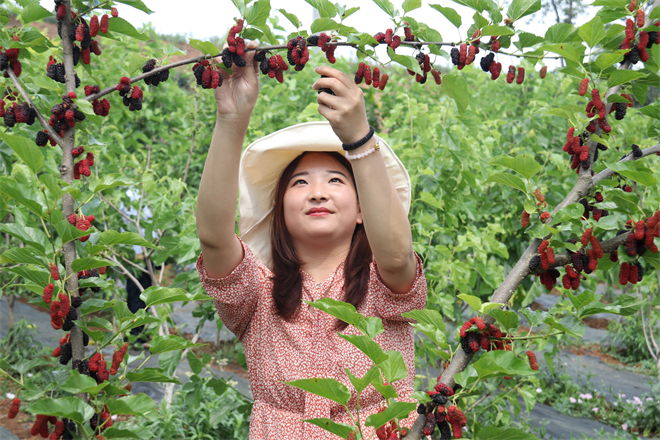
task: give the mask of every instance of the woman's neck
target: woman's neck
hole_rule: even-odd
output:
[[[301,263],[301,269],[307,273],[318,283],[322,283],[337,267],[347,256],[350,249],[350,241],[346,244],[341,246],[323,247],[317,246],[296,246],[296,252]]]

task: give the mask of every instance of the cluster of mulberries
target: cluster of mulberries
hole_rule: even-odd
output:
[[[404,428],[398,429],[394,421],[390,421],[392,422],[387,423],[376,430],[376,435],[378,439],[383,440],[395,440],[402,439],[406,436],[408,432],[408,428]],[[379,412],[386,410],[383,407]]]
[[[213,66],[211,66],[209,60],[204,59],[194,65],[192,69],[195,76],[197,85],[201,86],[205,89],[214,89],[221,86],[223,82],[223,73]],[[243,68],[244,66],[238,66]]]
[[[8,418],[11,419],[15,418],[19,410],[21,401],[19,398],[14,398],[10,407],[10,409],[8,413]]]
[[[460,343],[463,350],[468,354],[475,353],[481,349],[486,351],[497,350],[509,350],[511,347],[506,344],[508,335],[502,332],[497,326],[486,323],[479,317],[473,317],[464,323],[460,330]],[[477,330],[470,331],[474,325]],[[491,342],[491,338],[496,340]]]
[[[609,216],[609,211],[605,209],[597,208],[594,204],[590,204],[586,198],[584,198],[579,200],[579,203],[583,205],[584,211],[582,217],[583,220],[588,220],[593,213],[593,219],[599,222],[600,218]],[[596,200],[598,203],[600,198],[602,202],[602,195],[598,196],[597,192]]]
[[[35,138],[35,144],[38,146],[43,147],[45,146],[50,142],[51,147],[56,145],[55,139],[54,141],[49,135],[46,130],[42,130],[44,131],[38,131]]]
[[[22,65],[18,58],[20,53],[20,49],[16,48],[12,49],[6,49],[2,53],[2,46],[0,46],[0,70],[4,71],[3,76],[7,79],[9,76],[6,69],[10,68],[17,78],[22,74]]]
[[[371,85],[375,88],[382,90],[384,90],[389,78],[388,74],[380,75],[379,67],[374,67],[373,73],[370,66],[362,62],[360,62],[357,69],[354,80],[356,84],[360,84],[364,80],[366,85]]]
[[[587,131],[594,133],[597,126],[600,127],[603,132],[608,133],[611,131],[611,127],[607,121],[606,116],[606,106],[602,101],[600,94],[597,88],[593,88],[591,92],[592,99],[588,103],[586,109],[587,117],[591,118],[597,115],[598,116],[596,120],[592,120],[587,127]]]
[[[121,364],[128,349],[128,343],[124,343],[113,355],[111,367],[110,371],[110,375],[115,375],[117,372]]]
[[[502,68],[501,63],[495,61],[495,51],[492,51],[485,56],[480,59],[480,65],[483,71],[491,74],[491,79],[496,80],[499,76],[501,72]],[[497,40],[493,43],[499,43]]]
[[[549,242],[547,240],[543,240],[541,244],[540,244],[538,248],[538,252],[542,269],[547,271],[549,269],[550,265],[554,265],[556,261],[554,250],[549,246]]]
[[[645,62],[649,60],[649,54],[647,50],[651,48],[653,44],[660,44],[658,36],[658,32],[653,31],[649,32],[641,31],[638,35],[636,42],[635,37],[636,31],[635,26],[639,29],[643,27],[645,20],[643,9],[638,9],[636,13],[637,17],[636,23],[633,19],[626,20],[625,37],[618,49],[631,49],[625,53],[623,62],[628,61],[632,64],[636,64],[640,61]],[[658,22],[654,25],[658,26]]]
[[[379,44],[387,44],[393,51],[400,46],[402,39],[398,35],[394,35],[393,29],[389,28],[384,32],[379,32],[373,36]],[[405,37],[405,41],[414,41],[414,35],[409,27],[405,27],[404,30]]]
[[[92,106],[95,114],[102,116],[108,116],[110,107],[110,103],[107,99],[103,98],[102,100],[96,99],[92,101]],[[89,84],[84,87],[85,96],[88,97],[101,91],[100,87],[97,85],[90,86]]]
[[[626,239],[625,246],[626,252],[628,256],[642,256],[648,250],[654,253],[658,253],[658,247],[653,240],[657,237],[660,237],[660,210],[645,221],[641,220],[633,224],[630,219],[626,226],[632,230]],[[620,234],[626,231],[619,231]]]
[[[628,283],[635,284],[642,281],[643,275],[643,268],[640,262],[638,261],[634,263],[630,263],[624,262],[621,265],[619,275],[619,283],[623,286]]]
[[[52,353],[52,357],[60,357],[62,353],[62,346],[67,343],[70,343],[70,333],[68,333],[59,339],[59,343],[58,347],[55,348]]]
[[[313,35],[307,38],[307,42],[309,45],[316,46],[320,47],[325,54],[327,60],[332,64],[336,63],[336,59],[334,55],[336,47],[336,45],[332,45],[328,44],[332,41],[332,37],[323,32],[318,35]]]
[[[455,405],[451,405],[447,410],[446,417],[446,422],[448,422],[451,427],[454,438],[458,439],[462,438],[463,429],[466,425],[467,421],[465,414],[459,409]],[[438,422],[444,421],[439,419]]]
[[[122,77],[119,84],[115,87],[117,91],[118,89],[119,95],[123,97],[123,104],[128,107],[130,111],[138,111],[142,109],[143,95],[143,91],[137,86],[131,87],[131,82],[130,78],[126,77]]]
[[[83,122],[86,118],[85,114],[80,111],[73,103],[72,99],[76,99],[73,93],[70,97],[68,94],[62,96],[62,102],[53,106],[51,110],[51,115],[49,120],[49,124],[57,134],[63,137],[66,129],[75,127],[76,122]]]
[[[156,73],[144,79],[144,82],[148,85],[152,85],[156,87],[162,82],[168,81],[170,74],[170,70],[166,69]],[[147,73],[152,71],[156,65],[156,59],[150,59],[142,68],[143,73]]]
[[[245,43],[244,39],[237,35],[242,33],[244,21],[239,18],[236,25],[232,26],[229,31],[227,38],[227,43],[228,47],[223,50],[222,55],[222,59],[225,66],[230,69],[234,63],[238,67],[246,67],[246,62],[242,57],[245,51]]]
[[[433,398],[433,403],[437,404],[435,411],[426,412],[430,409],[425,404],[420,404],[416,411],[420,414],[426,414],[426,422],[424,428],[424,435],[432,435],[437,425],[441,435],[440,440],[449,440],[451,437],[451,432],[450,425],[451,421],[448,416],[448,412],[445,407],[450,397],[454,395],[454,389],[439,381],[438,377],[438,381],[433,390],[426,393]],[[461,424],[460,415],[456,412],[457,408],[451,404],[449,409],[456,424]],[[457,437],[454,433],[455,438],[461,438],[461,432]],[[463,430],[461,425],[459,431]],[[458,412],[462,415],[462,412]]]
[[[52,425],[57,425],[57,419],[55,416],[41,415],[37,415],[37,418],[31,429],[30,433],[32,436],[41,435],[42,438],[48,438],[50,434],[48,427],[48,422]]]
[[[104,410],[100,413],[95,413],[89,421],[90,426],[93,432],[99,434],[96,438],[101,437],[100,433],[106,429],[112,426],[113,424],[107,405],[104,405]]]
[[[33,125],[36,119],[36,110],[27,103],[19,104],[14,102],[4,110],[4,120],[5,126],[9,128],[14,127],[18,123],[24,123],[28,125]]]
[[[109,380],[109,373],[107,369],[106,363],[101,353],[97,352],[93,355],[92,355],[88,361],[88,368],[90,372],[90,376],[94,379],[99,383]]]
[[[85,159],[79,161],[74,164],[73,175],[74,179],[79,180],[82,174],[88,178],[91,174],[91,168],[94,164],[94,156],[92,152],[88,152]],[[90,237],[88,236],[84,237],[81,237],[80,241],[85,241]],[[77,221],[75,225],[79,230],[80,228]],[[85,222],[81,222],[84,223],[80,226],[84,226]],[[86,230],[85,228],[80,230]]]
[[[581,277],[578,271],[576,271],[575,267],[571,265],[565,265],[565,273],[562,278],[562,283],[564,288],[568,290],[570,289],[575,290],[579,288]],[[582,262],[580,262],[580,268],[582,268]]]
[[[461,70],[467,65],[471,64],[474,60],[477,53],[479,53],[479,48],[475,45],[468,45],[464,43],[457,48],[456,47],[452,48],[450,52],[452,63],[457,66],[458,69]]]
[[[260,70],[262,74],[266,75],[270,78],[276,78],[279,83],[283,83],[283,71],[288,70],[288,64],[284,60],[281,55],[276,55],[269,57],[264,56],[260,63]]]
[[[100,276],[100,274],[105,274],[106,270],[105,266],[98,269],[95,269],[80,271],[76,274],[79,281],[80,280],[92,278],[96,278]],[[95,293],[100,292],[101,288],[99,287],[90,287],[90,290]],[[82,295],[87,289],[86,287],[79,287],[79,295]],[[93,218],[93,216],[88,216],[91,217]]]
[[[91,227],[91,223],[95,222],[95,216],[92,215],[86,216],[82,214],[78,215],[73,213],[66,218],[70,224],[74,226],[78,229],[82,231],[87,231]],[[85,160],[78,162],[83,164],[79,166],[79,169],[83,167],[89,168],[90,159],[93,166],[93,153],[88,152]],[[80,242],[84,242],[89,239],[89,235],[79,238]],[[85,164],[84,162],[86,159],[89,163]],[[83,148],[82,146],[76,148]]]
[[[303,36],[298,36],[288,41],[287,46],[287,60],[291,66],[294,66],[296,71],[302,71],[309,59],[309,52],[307,46],[307,41]]]

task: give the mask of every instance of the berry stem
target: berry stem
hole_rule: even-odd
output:
[[[19,381],[5,371],[1,368],[0,367],[0,372],[15,382],[22,388],[24,388],[22,381]],[[23,378],[22,374],[21,376],[21,380]]]

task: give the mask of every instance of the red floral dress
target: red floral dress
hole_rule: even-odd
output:
[[[350,418],[342,406],[329,400],[288,385],[282,382],[315,377],[334,378],[346,385],[353,395],[348,406],[355,415],[356,392],[344,370],[348,368],[356,377],[362,377],[372,365],[371,361],[353,345],[338,336],[334,327],[336,322],[335,318],[304,303],[301,311],[291,323],[278,317],[272,298],[272,271],[256,259],[249,248],[241,241],[244,251],[244,258],[231,274],[221,279],[210,278],[206,271],[203,256],[198,257],[197,268],[203,287],[211,297],[222,321],[242,342],[249,369],[249,379],[254,400],[250,424],[250,439],[327,440],[339,437],[302,420],[316,418],[330,418],[337,422],[351,424]],[[402,401],[410,401],[415,376],[413,330],[409,319],[401,317],[401,313],[426,307],[427,287],[421,261],[417,255],[417,272],[413,286],[406,294],[395,294],[382,283],[375,260],[371,264],[368,291],[358,311],[364,315],[382,317],[385,331],[375,338],[384,351],[395,349],[402,353],[408,372],[407,377],[393,384]],[[303,271],[303,300],[314,301],[325,296],[343,301],[344,267],[343,261],[319,287],[310,275]],[[360,420],[363,425],[367,416],[383,408],[384,399],[371,385],[360,394]],[[410,417],[401,421],[402,426],[411,427],[416,415],[414,411]],[[348,326],[342,334],[361,334],[354,326]],[[363,426],[363,432],[368,435],[374,430]]]

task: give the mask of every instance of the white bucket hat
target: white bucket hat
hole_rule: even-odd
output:
[[[272,268],[270,230],[271,222],[270,215],[274,207],[274,191],[280,175],[293,160],[304,152],[344,152],[340,141],[327,121],[316,121],[291,126],[259,139],[248,146],[243,153],[240,163],[239,174],[239,227],[242,239],[254,253],[258,260],[267,266]],[[387,143],[379,139],[381,153],[392,181],[407,214],[409,210],[411,198],[411,185],[410,178],[404,166]]]

